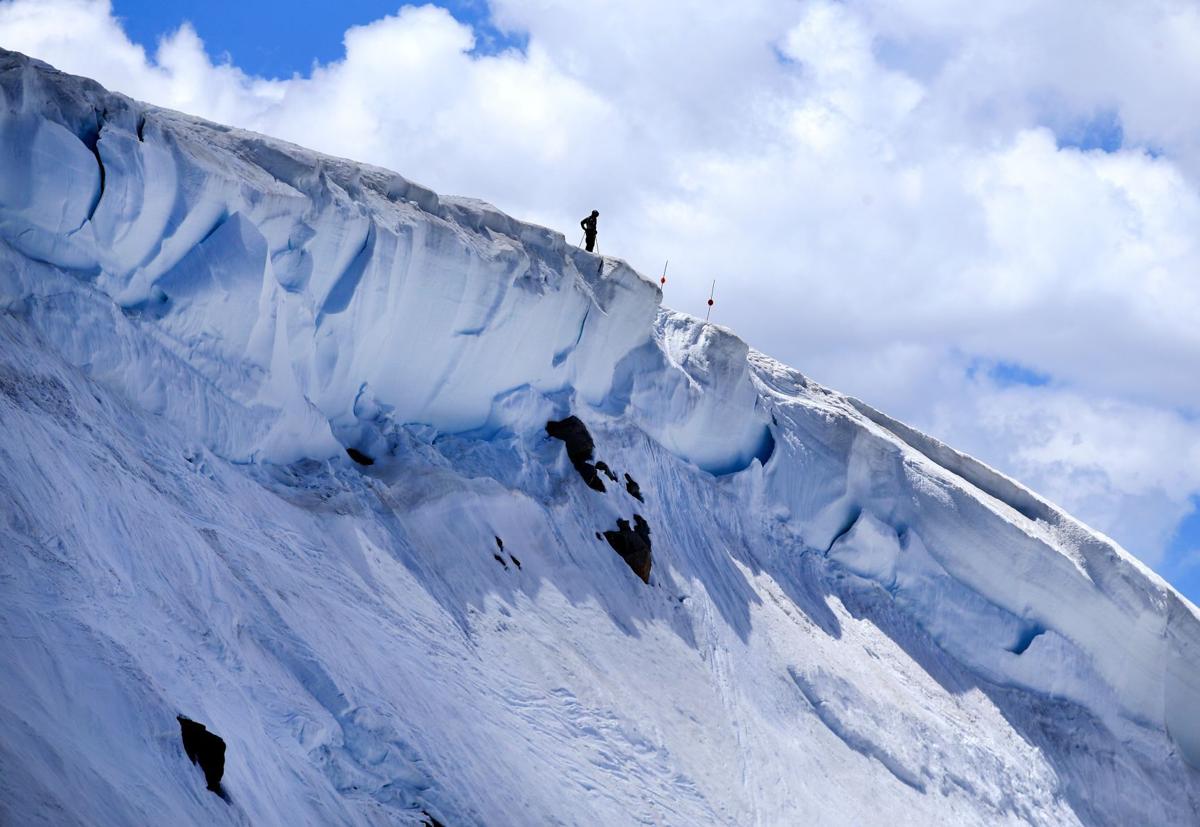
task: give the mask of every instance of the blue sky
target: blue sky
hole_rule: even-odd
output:
[[[341,0],[337,3],[320,0],[214,0],[210,2],[163,2],[159,0],[113,0],[113,8],[129,37],[153,53],[159,38],[189,21],[196,30],[214,62],[229,61],[251,75],[276,78],[309,73],[314,62],[328,63],[344,56],[342,37],[347,28],[369,24],[385,16],[395,14],[402,6],[418,4],[386,0]],[[522,45],[523,38],[499,32],[492,27],[485,0],[449,0],[439,3],[457,19],[476,28],[477,50],[484,53]]]
[[[970,362],[966,369],[968,377],[974,379],[982,373],[990,380],[1000,387],[1010,387],[1016,385],[1022,385],[1030,387],[1041,387],[1049,384],[1053,380],[1049,375],[1038,372],[1020,364],[1002,361],[988,364],[985,360],[975,359]]]
[[[1193,510],[1180,524],[1174,537],[1167,557],[1168,563],[1161,574],[1195,602],[1200,605],[1200,497],[1192,497]]]

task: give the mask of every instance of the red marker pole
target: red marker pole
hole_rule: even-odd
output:
[[[706,321],[709,321],[711,315],[711,311],[714,304],[715,286],[715,281],[714,279],[710,292],[710,296],[707,302],[708,308],[706,315]]]
[[[663,270],[662,275],[660,279],[660,288],[665,287],[666,280],[667,280],[666,276],[667,268],[669,264],[669,259],[665,261]]]

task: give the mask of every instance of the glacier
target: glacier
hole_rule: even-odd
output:
[[[1200,612],[1127,552],[1011,479],[855,399],[837,393],[753,350],[729,330],[662,307],[659,288],[620,260],[579,251],[555,231],[519,221],[476,199],[441,196],[399,175],[134,101],[19,54],[0,49],[0,822],[18,824],[767,824],[1200,824]],[[186,756],[177,715],[200,722],[227,744],[221,798]],[[575,416],[587,430],[598,486],[587,484],[546,424]],[[609,539],[645,524],[653,562],[645,583]]]

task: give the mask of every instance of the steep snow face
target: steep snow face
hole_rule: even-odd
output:
[[[514,220],[475,200],[440,197],[398,176],[137,103],[13,53],[0,52],[0,639],[0,821],[55,824],[228,823],[666,824],[1198,823],[1200,810],[1200,625],[1195,608],[1123,551],[1009,479],[861,403],[812,384],[719,328],[659,307],[660,292],[621,262],[572,249],[559,234]],[[220,799],[184,752],[177,715],[201,723],[227,745]],[[586,482],[545,424],[576,415],[593,443]],[[631,524],[653,547],[648,582],[609,543]]]

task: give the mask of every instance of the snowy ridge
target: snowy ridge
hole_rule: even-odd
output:
[[[15,252],[84,278],[131,316],[154,321],[165,346],[208,379],[225,399],[208,399],[209,422],[198,429],[224,456],[281,461],[340,454],[342,444],[372,441],[371,420],[382,411],[398,422],[424,422],[451,432],[496,425],[498,400],[526,388],[543,393],[569,388],[581,401],[602,406],[611,390],[615,362],[645,340],[661,294],[621,262],[585,254],[544,228],[520,223],[477,201],[440,197],[390,172],[357,165],[138,104],[87,85],[60,96],[52,78],[9,54],[1,93],[9,111],[2,138],[9,156],[3,194],[5,235]],[[708,441],[722,448],[695,457],[703,466],[744,462],[765,434],[761,422],[741,435]],[[194,402],[188,396],[145,401],[182,418]],[[36,295],[39,283],[17,274],[8,295]],[[681,401],[679,418],[694,421],[705,397]],[[701,442],[694,426],[675,443],[685,449]],[[172,382],[153,389],[170,395]],[[746,383],[741,401],[752,401]]]
[[[448,824],[643,823],[1186,823],[1200,820],[1200,618],[1195,608],[1123,550],[994,470],[751,350],[729,331],[660,307],[661,292],[622,262],[576,250],[557,232],[520,222],[472,199],[441,197],[394,174],[132,101],[0,49],[0,488],[3,493],[0,659],[16,666],[0,677],[0,815],[49,823],[144,823],[151,813],[175,823],[419,823],[423,810]],[[227,803],[204,791],[169,727],[182,712],[228,741]],[[576,414],[593,436],[603,492],[585,486],[545,424]],[[602,537],[636,514],[649,524],[654,566],[645,586]]]

